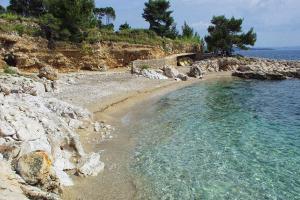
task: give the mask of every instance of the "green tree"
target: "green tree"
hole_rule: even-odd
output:
[[[45,7],[43,3],[43,0],[10,0],[10,4],[7,8],[8,11],[21,15],[26,17],[31,16],[40,16],[45,13]]]
[[[70,40],[77,42],[81,42],[84,38],[87,30],[96,26],[96,21],[95,16],[93,11],[95,7],[94,0],[45,0],[45,4],[49,13],[55,18],[59,19],[61,21],[60,30],[66,32],[64,33],[70,32]]]
[[[212,25],[208,27],[208,31],[209,35],[205,37],[205,42],[206,40],[208,50],[212,52],[218,53],[222,53],[224,55],[231,55],[235,46],[242,49],[247,49],[247,45],[253,46],[256,41],[256,34],[252,28],[246,33],[242,33],[242,27],[243,19],[236,19],[233,17],[230,19],[228,19],[224,16],[214,16],[211,21]]]
[[[182,27],[182,37],[185,38],[190,38],[194,37],[194,29],[191,27],[185,22],[184,21],[184,25]]]
[[[119,31],[126,30],[130,30],[131,29],[130,25],[126,22],[125,23],[120,25],[119,30]]]
[[[2,6],[0,4],[0,14],[2,14],[6,12],[6,9]]]
[[[43,36],[48,40],[48,48],[50,49],[54,49],[55,47],[55,39],[61,38],[59,36],[62,22],[57,18],[56,18],[51,14],[46,14],[42,16],[39,21]]]
[[[112,24],[111,22],[115,20],[116,19],[116,15],[115,10],[111,7],[107,7],[103,8],[96,8],[94,9],[94,13],[97,19],[99,26],[100,27],[102,26],[103,22],[103,17],[105,17],[106,18],[105,23],[106,25],[110,25],[111,26],[110,24]]]
[[[174,19],[171,15],[173,11],[170,11],[170,2],[166,0],[149,0],[149,1],[145,3],[144,14],[143,12],[143,17],[150,25],[149,29],[154,31],[155,32],[160,36],[170,37],[171,38],[175,38],[178,34],[175,23],[174,24]]]

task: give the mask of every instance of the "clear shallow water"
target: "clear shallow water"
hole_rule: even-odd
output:
[[[278,50],[274,49],[276,50],[250,50],[244,51],[246,50],[238,51],[235,53],[250,57],[256,57],[272,59],[287,60],[300,60],[300,50]]]
[[[300,199],[300,80],[290,80],[279,82],[271,82],[235,80],[212,82],[203,83],[174,92],[164,97],[154,105],[144,109],[145,114],[130,127],[134,135],[139,140],[131,168],[135,176],[135,183],[137,191],[136,199],[179,199],[183,200],[204,199]]]

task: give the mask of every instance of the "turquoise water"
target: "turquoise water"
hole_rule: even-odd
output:
[[[136,199],[178,199],[182,200],[205,199],[272,199],[277,200],[300,199],[300,80],[289,80],[280,82],[247,80],[222,80],[218,81],[202,83],[176,91],[164,97],[155,104],[143,110],[144,114],[132,124],[133,137],[139,138],[131,168],[134,174],[137,193]]]

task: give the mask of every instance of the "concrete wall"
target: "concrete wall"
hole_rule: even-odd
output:
[[[136,68],[140,68],[143,66],[147,66],[154,69],[158,69],[162,68],[167,65],[177,66],[177,64],[178,58],[182,57],[186,57],[195,56],[195,54],[193,53],[187,53],[183,54],[178,54],[174,55],[159,59],[141,60],[137,60],[132,62],[132,67]]]

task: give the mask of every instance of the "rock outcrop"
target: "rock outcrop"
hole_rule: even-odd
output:
[[[33,72],[38,72],[38,70],[46,65],[48,65],[62,72],[66,72],[82,70],[101,71],[105,71],[109,68],[124,67],[129,66],[132,61],[140,59],[142,60],[159,58],[176,53],[191,52],[196,50],[200,50],[199,47],[195,48],[195,45],[182,45],[178,46],[165,44],[164,46],[158,45],[149,45],[133,44],[118,42],[105,41],[92,44],[87,43],[75,44],[64,42],[56,42],[54,51],[48,48],[48,42],[46,39],[39,37],[30,37],[26,35],[20,36],[16,34],[6,33],[0,33],[0,69],[5,67],[7,65],[16,67],[22,70]]]
[[[300,78],[299,73],[300,75],[300,62],[294,61],[278,61],[274,60],[256,59],[251,59],[251,62],[248,63],[244,65],[240,66],[234,71],[232,75],[235,76],[248,79],[270,80],[284,80],[288,78]]]
[[[49,66],[46,66],[42,67],[40,70],[39,68],[39,72],[38,77],[41,78],[45,78],[49,80],[53,81],[58,79],[58,74],[57,70],[56,70]]]
[[[194,63],[190,73],[191,75],[192,70],[200,71],[204,73],[212,72],[227,71],[233,71],[233,76],[237,76],[243,78],[249,79],[272,80],[283,80],[289,78],[299,78],[300,66],[300,61],[293,61],[275,60],[254,58],[234,57],[218,57],[216,58],[212,58],[204,60],[198,61]]]
[[[179,76],[179,71],[173,67],[171,66],[166,66],[164,68],[163,67],[164,75],[168,77],[169,78],[177,78],[178,74]]]
[[[11,199],[20,200],[28,200],[28,199],[23,192],[21,188],[20,178],[18,178],[18,175],[11,169],[11,165],[7,162],[0,158],[0,200],[7,200]]]
[[[155,79],[164,80],[169,78],[167,77],[162,74],[157,72],[156,70],[152,69],[143,69],[140,74],[145,77],[151,79]]]
[[[188,76],[196,78],[201,78],[203,77],[203,73],[200,67],[198,66],[192,66],[190,69],[189,74],[188,72]]]
[[[46,89],[42,80],[35,81],[29,78],[13,75],[0,75],[0,149],[1,159],[5,162],[12,165],[23,181],[21,189],[26,193],[28,197],[36,199],[55,199],[61,193],[60,185],[73,185],[72,181],[67,174],[65,170],[74,170],[86,175],[95,175],[101,171],[104,166],[100,159],[100,155],[95,153],[91,154],[86,154],[75,131],[78,128],[85,123],[91,124],[91,113],[85,109],[80,108],[54,98],[46,98]]]

